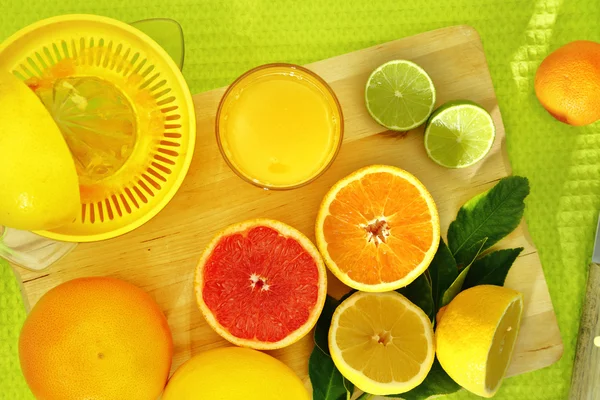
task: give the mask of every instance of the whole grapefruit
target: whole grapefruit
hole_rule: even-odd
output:
[[[536,73],[534,86],[537,97],[546,110],[557,119],[565,123],[576,126],[588,125],[600,119],[600,43],[581,40],[569,43],[551,53],[543,60]]]
[[[302,382],[289,367],[280,361],[264,353],[246,348],[232,347],[225,347],[211,350],[198,354],[179,367],[170,380],[163,395],[163,400],[187,400],[208,399],[231,400],[309,400],[310,397]]]
[[[22,370],[33,393],[38,399],[51,400],[82,400],[86,399],[119,400],[155,400],[164,388],[170,370],[173,351],[172,337],[165,317],[159,307],[147,293],[132,284],[113,278],[92,277],[72,280],[53,288],[42,297],[33,308],[26,319],[19,338],[19,353]]]

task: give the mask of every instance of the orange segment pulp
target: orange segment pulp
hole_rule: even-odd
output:
[[[331,271],[345,284],[359,290],[374,292],[392,290],[408,285],[428,267],[438,247],[440,233],[438,212],[430,194],[420,181],[408,172],[394,166],[374,165],[359,170],[336,183],[325,196],[320,208],[316,224],[317,245]]]

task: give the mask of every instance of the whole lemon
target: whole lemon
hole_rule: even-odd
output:
[[[310,397],[301,380],[296,376],[292,370],[280,361],[264,353],[246,348],[234,347],[227,347],[206,351],[195,356],[179,367],[170,380],[163,395],[162,400],[189,400],[208,399],[231,400],[309,400]]]
[[[32,91],[20,80],[8,72],[0,71],[0,194],[0,225],[25,230],[46,230],[55,228],[73,221],[80,211],[79,183],[74,162],[69,149],[59,129],[42,103]]]
[[[19,353],[22,370],[28,384],[36,398],[47,400],[101,399],[106,400],[156,400],[166,384],[171,365],[173,350],[171,333],[165,317],[159,307],[149,295],[138,287],[119,279],[95,277],[75,279],[62,284],[47,292],[32,309],[25,322],[19,338]]]
[[[600,43],[580,40],[569,43],[551,53],[543,60],[536,73],[534,85],[536,94],[540,102],[547,111],[557,119],[570,125],[579,126],[590,124],[600,119]]]

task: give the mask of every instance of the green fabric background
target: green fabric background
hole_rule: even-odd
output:
[[[565,345],[564,357],[556,364],[545,369],[506,380],[496,398],[524,400],[567,398],[580,312],[600,198],[600,124],[582,128],[570,127],[557,122],[546,113],[536,100],[533,89],[533,79],[537,66],[549,52],[572,40],[585,39],[600,42],[600,2],[596,0],[449,0],[341,0],[337,1],[243,0],[220,1],[212,0],[98,0],[87,2],[71,0],[40,0],[26,4],[20,1],[0,0],[0,40],[28,24],[45,17],[69,13],[96,13],[129,22],[152,17],[174,18],[183,25],[186,45],[185,76],[194,93],[226,85],[249,68],[267,62],[284,61],[302,64],[433,29],[458,24],[471,24],[481,35],[507,132],[507,146],[514,173],[529,177],[532,191],[527,204],[526,216],[533,239],[539,250]],[[6,264],[0,264],[0,399],[31,399],[18,369],[16,344],[19,328],[25,314],[12,273]],[[462,391],[448,398],[464,399],[477,397]]]

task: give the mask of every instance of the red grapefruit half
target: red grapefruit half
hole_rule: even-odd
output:
[[[265,350],[285,347],[297,341],[308,333],[315,324],[322,310],[326,295],[326,269],[318,250],[308,238],[295,229],[279,221],[264,219],[257,219],[232,225],[217,235],[204,252],[197,267],[194,286],[198,305],[208,323],[225,339],[239,346]]]

